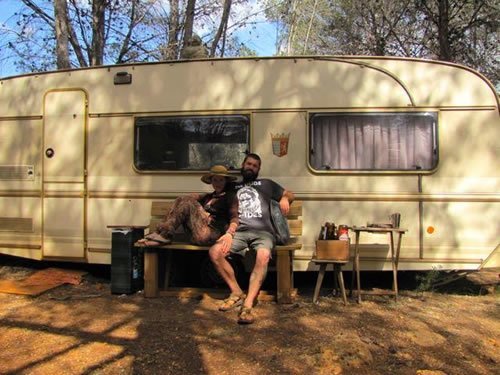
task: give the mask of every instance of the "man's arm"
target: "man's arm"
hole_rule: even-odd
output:
[[[294,201],[295,197],[293,193],[292,192],[285,189],[279,202],[281,211],[285,216],[288,215],[290,204]]]

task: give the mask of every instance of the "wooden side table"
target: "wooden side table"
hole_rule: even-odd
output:
[[[354,278],[356,277],[357,289],[357,300],[359,304],[361,301],[361,293],[360,270],[360,259],[359,250],[360,234],[364,232],[367,233],[372,233],[389,234],[389,244],[391,256],[391,261],[393,273],[393,285],[392,292],[397,302],[398,292],[397,275],[399,258],[402,238],[403,234],[408,230],[401,228],[389,228],[367,227],[359,227],[355,226],[350,228],[351,230],[355,232],[355,245],[353,267],[353,271],[351,281],[351,294],[353,289]],[[398,234],[396,245],[396,251],[395,248],[394,234]]]
[[[345,305],[347,304],[347,300],[342,272],[341,267],[348,262],[347,261],[333,260],[329,260],[319,259],[313,258],[312,260],[315,264],[319,264],[320,268],[318,275],[317,281],[314,292],[313,299],[313,303],[317,302],[322,283],[323,281],[327,266],[331,263],[333,266],[334,276],[340,287],[341,294]]]

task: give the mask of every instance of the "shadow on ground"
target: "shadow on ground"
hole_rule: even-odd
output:
[[[146,374],[272,374],[278,373],[371,374],[414,374],[419,370],[442,371],[448,373],[492,374],[500,363],[499,344],[498,301],[495,295],[486,296],[415,292],[415,273],[400,273],[400,283],[404,288],[397,304],[392,297],[370,296],[360,305],[350,300],[347,306],[330,294],[333,276],[328,275],[318,305],[310,302],[316,275],[304,273],[295,276],[300,298],[293,305],[278,305],[269,301],[256,306],[257,323],[248,327],[236,325],[237,311],[222,313],[217,310],[218,301],[206,295],[199,299],[184,299],[170,298],[144,299],[140,292],[129,295],[114,295],[110,293],[109,267],[73,265],[68,266],[89,271],[81,285],[60,287],[36,297],[0,294],[0,373],[60,374],[112,374],[123,373]],[[17,259],[0,257],[0,277],[19,277],[41,266]],[[363,280],[363,287],[390,288],[391,275],[367,272]],[[272,274],[268,282],[273,285]]]

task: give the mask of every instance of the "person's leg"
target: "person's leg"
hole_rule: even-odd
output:
[[[271,253],[270,249],[264,248],[258,248],[256,251],[256,258],[254,267],[250,276],[249,285],[247,296],[245,300],[243,305],[248,308],[252,308],[267,274],[268,267],[269,261],[271,257]]]
[[[204,214],[205,212],[202,208],[203,212],[198,211],[191,214],[188,219],[186,224],[191,234],[191,242],[196,245],[213,245],[218,239],[222,235],[216,229],[212,228],[209,224],[209,216]]]
[[[231,295],[221,303],[219,307],[219,311],[227,311],[236,307],[241,306],[246,296],[236,280],[236,276],[232,265],[228,262],[227,257],[229,253],[242,255],[246,252],[247,246],[244,233],[236,232],[232,242],[230,252],[223,252],[221,244],[217,243],[210,248],[209,255],[217,271],[231,290]]]
[[[250,324],[254,322],[255,318],[252,311],[255,301],[258,296],[259,292],[267,274],[269,261],[271,258],[271,250],[274,246],[274,238],[272,234],[267,232],[258,231],[253,233],[253,237],[249,244],[250,244],[250,248],[256,251],[255,265],[250,276],[249,286],[247,296],[244,301],[238,316],[238,324]]]
[[[156,231],[159,234],[163,237],[166,238],[172,237],[176,229],[183,221],[185,215],[186,207],[193,204],[197,201],[193,197],[189,196],[182,196],[175,199],[169,212],[157,226]]]
[[[232,265],[228,262],[227,257],[228,254],[224,254],[221,249],[221,245],[217,243],[210,248],[209,253],[210,258],[215,268],[219,274],[226,283],[230,290],[231,290],[231,294],[239,296],[243,294],[243,292],[236,279],[236,276]]]
[[[219,234],[209,226],[209,215],[195,198],[191,196],[183,196],[177,198],[174,202],[170,211],[158,226],[157,231],[163,238],[171,238],[180,225],[184,225],[190,230],[193,243],[201,245],[210,244],[214,242],[218,238]]]

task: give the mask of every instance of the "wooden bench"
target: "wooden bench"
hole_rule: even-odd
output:
[[[291,238],[288,244],[276,246],[273,250],[273,256],[276,261],[277,283],[277,293],[276,298],[278,303],[291,303],[293,300],[293,265],[294,251],[301,248],[302,222],[301,218],[302,214],[302,201],[294,201],[290,208],[290,211],[287,217],[291,234]],[[154,247],[145,247],[143,244],[135,242],[134,246],[144,248],[144,293],[145,297],[157,297],[161,294],[159,287],[159,267],[158,254],[167,251],[167,258],[165,268],[165,275],[163,289],[167,291],[168,287],[170,269],[172,261],[172,250],[189,251],[208,251],[210,247],[193,245],[184,241],[179,241],[176,238],[171,244]],[[149,227],[149,231],[154,231],[161,220],[170,210],[173,201],[153,201],[151,209],[151,218]]]

